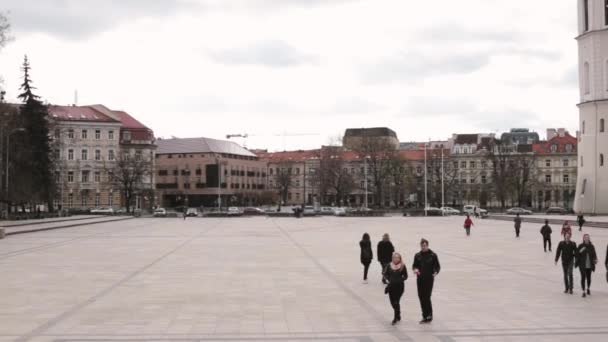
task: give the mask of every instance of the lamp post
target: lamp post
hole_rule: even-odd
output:
[[[364,201],[365,205],[365,209],[369,208],[368,207],[368,168],[367,161],[369,157],[370,156],[365,156],[364,163],[364,168],[365,186],[365,197]]]
[[[9,199],[9,178],[10,152],[10,136],[16,133],[20,132],[24,132],[27,130],[24,128],[15,128],[7,133],[6,142],[6,165],[5,176],[6,196],[7,202]]]
[[[217,165],[218,169],[218,194],[217,192],[218,197],[217,202],[217,207],[219,213],[221,210],[221,165],[219,159],[220,158],[216,158]]]
[[[427,165],[427,143],[425,143],[424,146],[424,192],[425,204],[424,208],[425,216],[427,216],[428,201],[427,190],[427,170],[428,172]]]

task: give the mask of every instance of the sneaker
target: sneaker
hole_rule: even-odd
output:
[[[399,321],[395,318],[392,322],[391,324],[394,326],[395,325],[397,325],[395,324]]]
[[[566,294],[570,293],[569,292],[569,290],[567,289],[563,292]]]
[[[591,295],[590,290],[591,289],[587,289],[587,295]]]
[[[421,324],[427,324],[431,322],[432,320],[432,319],[430,320],[425,318],[425,319],[422,320],[418,323]]]
[[[586,293],[584,292],[583,291],[582,297],[585,298],[586,297]]]
[[[571,294],[573,294],[573,290],[571,288],[569,291],[569,294],[573,295]]]

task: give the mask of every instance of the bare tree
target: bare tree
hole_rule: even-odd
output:
[[[492,177],[493,189],[494,193],[502,208],[505,208],[510,189],[510,184],[512,175],[512,171],[509,167],[509,163],[512,153],[512,146],[505,145],[499,140],[495,140],[491,143],[487,158],[490,163]]]
[[[533,153],[518,153],[513,155],[509,161],[510,174],[509,187],[513,194],[514,200],[519,207],[525,206],[530,207],[532,206],[532,192],[531,190],[537,182],[536,167],[536,159]]]
[[[116,160],[110,166],[105,163],[104,168],[108,176],[108,182],[113,185],[119,188],[123,196],[125,203],[126,211],[130,213],[134,198],[138,195],[142,194],[146,189],[146,178],[152,175],[153,169],[152,160],[141,155],[137,155],[133,156],[126,152],[120,152]]]
[[[291,189],[293,181],[293,161],[282,161],[278,163],[276,168],[275,181],[278,192],[280,198],[283,203],[287,203],[289,190]]]
[[[361,138],[361,142],[357,147],[355,151],[361,160],[367,160],[369,171],[368,177],[371,177],[371,190],[374,196],[376,205],[382,207],[387,184],[389,183],[392,170],[391,167],[395,160],[399,158],[397,148],[385,139],[365,136]]]
[[[328,195],[335,196],[336,203],[343,203],[346,197],[351,194],[355,187],[355,182],[352,174],[348,172],[348,165],[344,158],[344,151],[342,147],[332,146],[321,149],[320,158],[319,170],[314,176],[318,178],[318,182],[322,196],[322,202],[326,203]]]

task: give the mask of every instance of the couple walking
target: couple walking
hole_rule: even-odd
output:
[[[559,243],[556,253],[555,262],[556,266],[561,256],[564,277],[565,293],[573,294],[573,269],[578,266],[581,276],[582,298],[591,295],[590,289],[592,272],[595,272],[596,266],[598,260],[595,247],[591,242],[589,234],[583,235],[583,242],[577,246],[576,242],[571,241],[571,233],[564,233],[564,240]],[[606,265],[608,269],[608,256],[607,254]]]
[[[382,241],[378,245],[378,259],[383,268],[382,279],[383,283],[386,284],[385,292],[389,297],[390,303],[393,309],[394,315],[392,323],[394,325],[401,320],[401,313],[400,300],[404,293],[405,286],[405,282],[408,278],[408,272],[403,260],[401,254],[394,252],[394,248],[387,233],[385,234]],[[428,240],[422,239],[420,243],[421,250],[414,257],[412,269],[417,278],[417,289],[422,312],[422,317],[421,324],[426,324],[432,322],[433,318],[433,313],[431,297],[435,278],[440,271],[440,264],[437,255],[430,249]],[[371,243],[369,240],[369,236],[366,232],[360,244],[362,249],[361,254],[362,262],[364,266],[364,281],[367,282],[367,272],[372,258],[363,259],[364,254],[367,256],[371,254]],[[388,263],[386,258],[389,251],[391,253]],[[363,251],[364,246],[370,249],[366,252]]]

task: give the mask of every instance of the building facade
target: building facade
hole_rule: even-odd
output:
[[[155,181],[157,206],[170,207],[184,206],[189,207],[217,207],[257,205],[272,201],[267,197],[267,164],[250,151],[233,142],[204,138],[186,138],[184,139],[161,139],[157,140]]]
[[[580,101],[578,105],[579,111],[578,175],[574,205],[574,211],[592,214],[608,214],[608,166],[605,161],[608,156],[608,132],[605,127],[608,119],[608,4],[605,0],[578,0],[578,32]]]

